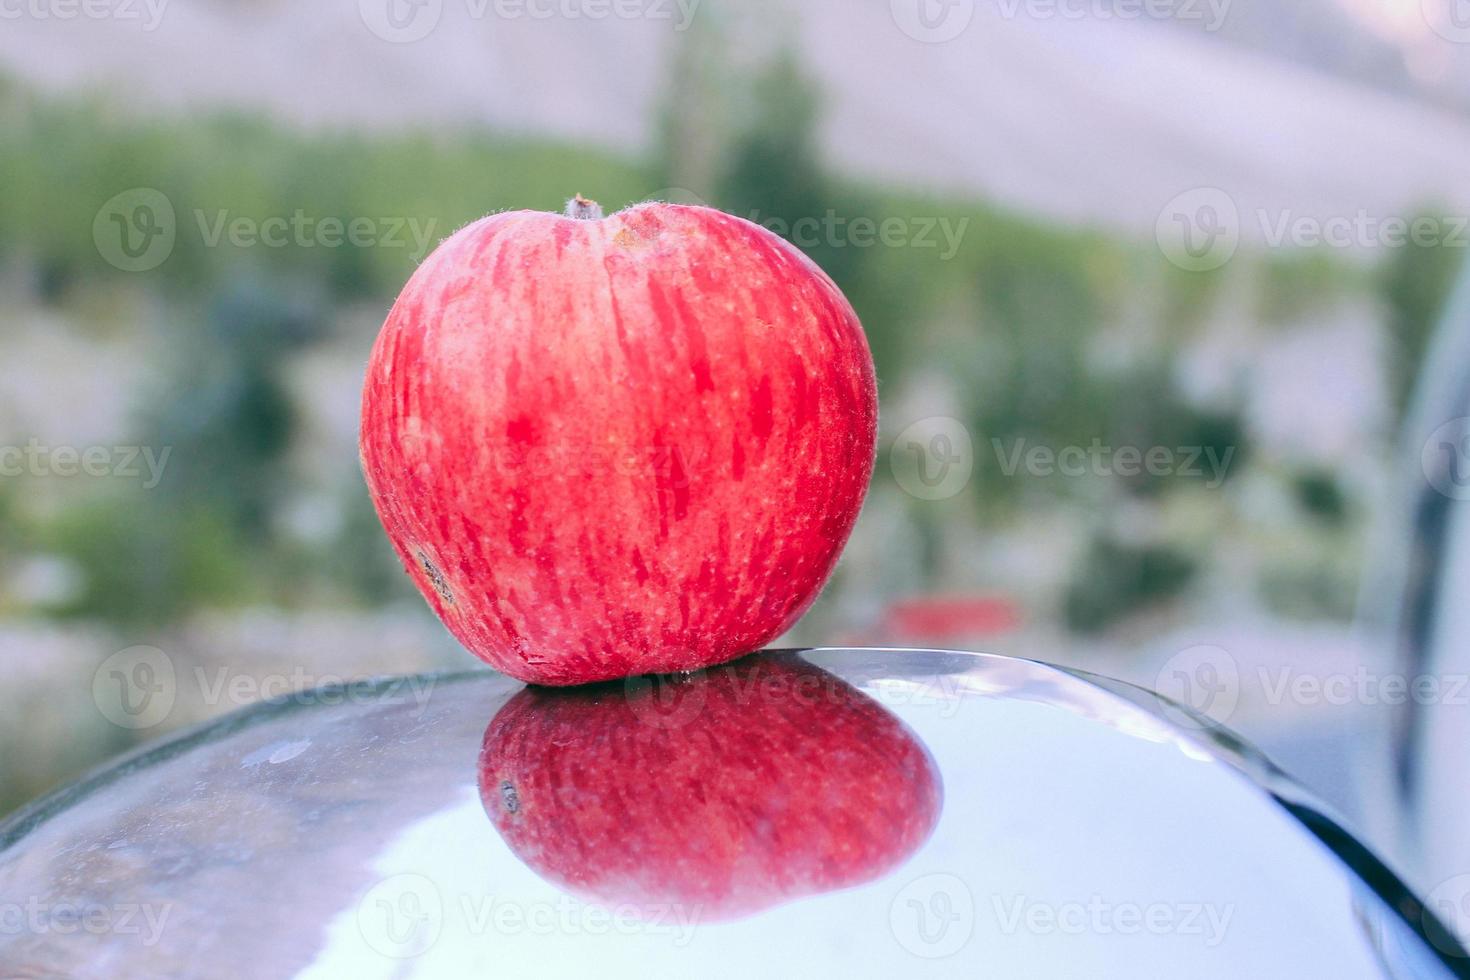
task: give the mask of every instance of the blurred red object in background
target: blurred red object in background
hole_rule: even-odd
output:
[[[923,596],[892,602],[862,639],[867,643],[931,643],[981,639],[1005,634],[1021,626],[1022,616],[1019,604],[1011,597],[996,595],[973,595],[969,596]]]

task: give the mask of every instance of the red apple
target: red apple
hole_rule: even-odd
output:
[[[832,675],[794,657],[763,655],[713,669],[681,682],[661,682],[673,703],[661,703],[659,687],[630,682],[571,689],[527,688],[511,699],[488,726],[480,761],[480,791],[487,813],[513,852],[535,872],[574,894],[610,905],[677,907],[705,922],[738,917],[796,898],[860,884],[894,870],[930,836],[940,811],[942,792],[934,764],[917,738],[882,706]]]
[[[835,284],[795,248],[750,222],[704,207],[644,204],[607,217],[579,197],[564,215],[524,211],[487,216],[446,240],[415,272],[388,316],[367,368],[361,427],[362,460],[372,497],[394,547],[437,614],[468,649],[503,672],[532,683],[566,685],[645,673],[693,670],[751,652],[788,629],[810,605],[831,572],[861,508],[874,462],[877,412],[874,368],[860,323]]]

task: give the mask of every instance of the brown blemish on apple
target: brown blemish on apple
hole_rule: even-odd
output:
[[[507,811],[513,814],[518,812],[520,805],[518,794],[514,786],[508,781],[503,781],[500,785],[500,793],[502,802]]]
[[[613,245],[626,249],[651,246],[657,243],[666,230],[660,226],[649,227],[625,226],[616,233],[612,238]]]
[[[452,605],[456,602],[454,595],[441,571],[427,555],[424,551],[420,550],[417,554],[420,564],[436,592],[446,604]]]
[[[644,208],[636,207],[619,214],[623,225],[611,238],[612,244],[621,248],[645,247],[655,244],[670,230],[667,224]]]

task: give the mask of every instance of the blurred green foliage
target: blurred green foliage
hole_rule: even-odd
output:
[[[1073,630],[1084,633],[1095,632],[1149,606],[1182,595],[1197,571],[1197,560],[1170,546],[1121,540],[1110,534],[1100,534],[1091,541],[1082,563],[1065,594],[1063,610],[1065,622]]]
[[[1387,310],[1394,346],[1390,354],[1390,376],[1395,406],[1401,412],[1406,407],[1427,350],[1431,335],[1465,261],[1463,242],[1456,246],[1446,234],[1427,242],[1411,236],[1403,246],[1397,249],[1381,271],[1381,291]],[[1427,210],[1410,222],[1428,219],[1438,229],[1455,229],[1457,224]]]
[[[195,609],[248,603],[255,595],[248,591],[253,580],[244,540],[211,503],[195,504],[181,510],[162,505],[156,497],[138,494],[102,496],[68,509],[38,532],[36,543],[46,552],[72,560],[85,574],[81,593],[49,612],[64,618],[91,618],[132,626],[154,626],[171,621]]]
[[[53,296],[78,279],[120,276],[100,256],[89,233],[98,210],[116,194],[134,187],[162,191],[174,207],[177,225],[176,247],[149,279],[179,292],[209,294],[244,269],[260,265],[262,275],[325,285],[334,297],[392,297],[420,259],[407,227],[401,229],[402,243],[372,246],[297,244],[293,235],[283,247],[235,248],[226,235],[211,247],[220,216],[260,221],[303,213],[309,220],[366,218],[411,221],[434,232],[430,247],[466,223],[498,210],[528,208],[558,211],[579,190],[608,202],[633,202],[653,191],[642,167],[594,149],[517,139],[469,129],[450,137],[428,132],[303,132],[253,116],[226,113],[184,118],[139,118],[100,101],[50,100],[10,91],[0,97],[8,135],[0,144],[0,173],[6,173],[6,194],[0,197],[0,249],[23,250],[41,264]]]

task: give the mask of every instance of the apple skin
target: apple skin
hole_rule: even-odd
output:
[[[489,216],[449,237],[412,276],[387,318],[368,365],[362,408],[361,454],[368,485],[383,525],[408,572],[447,627],[474,655],[530,684],[567,685],[648,673],[688,671],[749,653],[786,631],[805,612],[831,573],[861,508],[876,457],[877,397],[873,363],[860,323],[838,287],[797,249],[756,224],[704,207],[648,204],[589,220],[526,210]]]
[[[526,688],[499,710],[486,732],[480,760],[480,792],[487,814],[513,852],[536,873],[569,892],[608,905],[675,907],[704,921],[732,920],[797,898],[861,884],[896,869],[930,837],[942,806],[941,780],[927,750],[903,724],[875,701],[834,676],[790,655],[762,654],[663,685],[605,684],[573,689]]]

